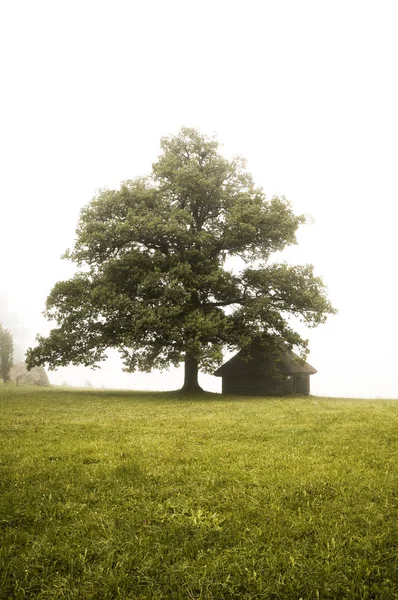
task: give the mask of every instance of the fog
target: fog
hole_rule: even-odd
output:
[[[100,187],[117,187],[122,180],[148,173],[159,152],[159,137],[176,133],[182,125],[197,127],[204,133],[216,133],[226,155],[243,154],[257,185],[262,185],[268,197],[280,192],[290,200],[296,212],[313,215],[313,223],[300,228],[297,245],[288,249],[281,257],[292,263],[312,263],[328,287],[330,299],[339,312],[324,325],[305,333],[310,341],[309,361],[319,372],[311,378],[311,393],[330,396],[398,398],[395,352],[397,279],[396,256],[398,97],[395,74],[398,49],[394,3],[293,1],[185,2],[72,1],[65,4],[40,1],[7,3],[1,7],[0,42],[2,57],[0,113],[1,141],[0,321],[12,331],[19,361],[37,333],[45,334],[50,326],[42,315],[47,296],[55,282],[72,276],[77,268],[59,257],[72,244],[79,213]],[[149,374],[124,374],[116,354],[112,352],[100,370],[69,367],[48,374],[53,384],[138,389],[176,389],[182,384],[182,370]],[[220,390],[220,380],[208,375],[201,380],[206,390]]]

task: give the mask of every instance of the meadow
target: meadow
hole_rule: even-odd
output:
[[[190,399],[171,393],[144,393],[1,386],[0,394],[0,598],[9,599],[261,599],[398,599],[398,401],[318,398],[244,398],[210,394]]]

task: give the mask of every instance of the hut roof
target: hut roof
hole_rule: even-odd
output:
[[[253,351],[251,357],[247,359],[247,353],[242,350],[234,356],[213,373],[214,375],[220,377],[235,375],[250,375],[261,374],[267,371],[271,362],[259,352]],[[284,349],[281,357],[277,365],[277,369],[281,374],[286,375],[300,373],[313,374],[318,373],[316,369],[308,363],[303,361],[298,355],[288,349]]]

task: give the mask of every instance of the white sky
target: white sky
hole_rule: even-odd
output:
[[[48,293],[55,282],[72,276],[76,268],[59,257],[72,244],[80,210],[101,186],[117,187],[121,180],[148,173],[159,152],[159,137],[177,132],[181,125],[198,127],[203,133],[217,133],[226,154],[243,154],[257,184],[263,186],[268,196],[278,193],[286,195],[296,211],[311,214],[316,222],[300,229],[299,244],[285,254],[290,262],[311,262],[328,285],[330,298],[340,313],[309,334],[311,352],[309,360],[319,371],[312,379],[312,393],[333,396],[398,397],[398,377],[395,353],[397,314],[396,236],[398,185],[397,3],[393,1],[246,0],[180,1],[4,0],[0,6],[1,91],[0,96],[0,275],[0,296],[9,309],[0,319],[6,324],[19,320],[19,335],[25,346],[33,343],[35,334],[49,329],[41,314]],[[123,374],[115,357],[100,371],[69,367],[50,374],[51,382],[82,385],[89,379],[96,386],[161,389],[173,389],[181,386],[182,372],[159,375]],[[202,382],[208,390],[219,390],[219,379],[207,376]]]

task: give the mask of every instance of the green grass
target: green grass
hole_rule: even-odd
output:
[[[398,599],[398,401],[337,400],[310,397],[289,399],[224,397],[210,394],[198,399],[186,399],[174,394],[80,391],[0,386],[0,598],[12,599],[250,599]]]

